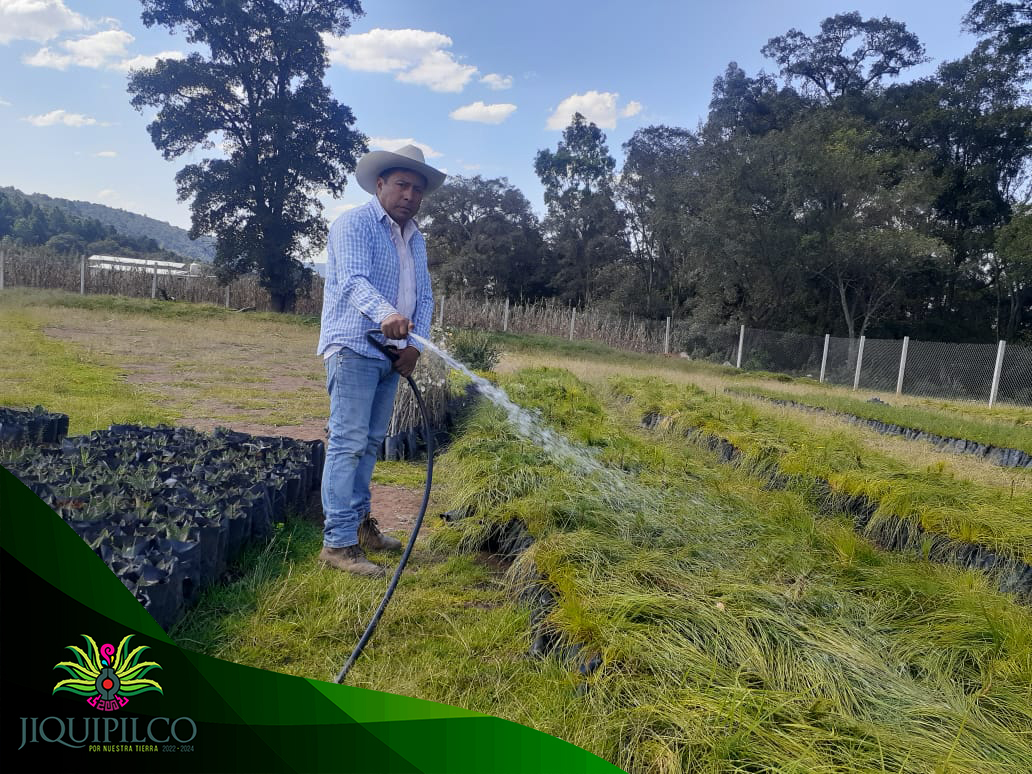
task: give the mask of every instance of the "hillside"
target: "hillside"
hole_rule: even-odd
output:
[[[26,198],[38,206],[48,209],[55,208],[63,210],[66,214],[86,219],[94,219],[117,230],[121,234],[132,237],[153,239],[161,248],[190,259],[211,262],[215,252],[215,240],[209,237],[203,237],[195,241],[189,239],[187,231],[171,224],[142,215],[96,203],[52,197],[40,193],[26,194],[13,187],[0,187],[0,191]]]

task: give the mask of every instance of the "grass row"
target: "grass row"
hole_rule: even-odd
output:
[[[843,395],[820,392],[803,395],[763,387],[742,385],[734,388],[736,392],[784,401],[792,401],[806,406],[822,408],[830,411],[883,422],[938,435],[947,438],[959,438],[997,447],[1019,449],[1032,455],[1032,411],[1024,418],[1013,417],[1010,421],[981,421],[907,405],[898,406],[871,402]]]
[[[832,432],[811,427],[796,419],[783,418],[744,403],[691,386],[677,386],[655,379],[615,378],[613,384],[616,392],[631,400],[637,415],[660,414],[669,426],[685,434],[701,431],[729,440],[745,454],[744,464],[757,469],[776,465],[781,473],[826,481],[834,491],[849,497],[863,496],[879,506],[866,528],[868,534],[892,528],[896,520],[917,522],[924,530],[958,541],[986,546],[999,554],[1028,563],[1032,562],[1032,494],[981,485],[946,475],[944,464],[920,470],[894,457],[869,450],[848,428]]]
[[[442,461],[449,507],[466,508],[472,514],[453,528],[435,531],[434,543],[472,549],[513,518],[522,521],[537,540],[511,570],[514,584],[547,583],[559,601],[545,623],[566,642],[582,645],[582,660],[600,654],[603,665],[588,678],[583,703],[598,721],[594,739],[570,738],[633,772],[728,771],[922,771],[1004,772],[1032,766],[1032,617],[975,574],[882,554],[853,533],[848,518],[816,519],[805,498],[791,492],[770,492],[740,470],[714,467],[711,458],[674,432],[657,437],[635,430],[633,418],[616,419],[584,385],[563,371],[524,371],[503,382],[510,395],[589,448],[611,474],[585,479],[552,464],[548,454],[511,432],[494,408],[482,408]]]

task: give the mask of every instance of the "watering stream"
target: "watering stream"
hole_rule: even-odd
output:
[[[627,482],[618,473],[603,466],[586,449],[577,447],[551,429],[542,425],[534,414],[514,403],[503,389],[476,374],[466,366],[428,340],[410,332],[411,337],[443,359],[449,366],[461,372],[471,379],[478,391],[506,412],[509,422],[520,435],[538,445],[551,455],[556,462],[572,467],[578,473],[592,479],[603,493],[612,495],[618,492],[626,492],[628,488]]]

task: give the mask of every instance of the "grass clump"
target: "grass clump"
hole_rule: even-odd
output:
[[[501,356],[501,352],[497,347],[492,336],[486,332],[473,330],[460,330],[452,335],[449,344],[450,352],[455,358],[475,371],[493,371]]]

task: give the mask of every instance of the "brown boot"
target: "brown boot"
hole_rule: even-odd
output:
[[[376,520],[368,514],[360,523],[358,529],[358,535],[359,543],[366,549],[372,551],[396,551],[401,549],[401,542],[380,532]]]
[[[357,545],[335,548],[323,547],[319,556],[320,560],[340,570],[367,577],[385,577],[386,573],[384,568],[369,561],[366,557],[361,547]]]

